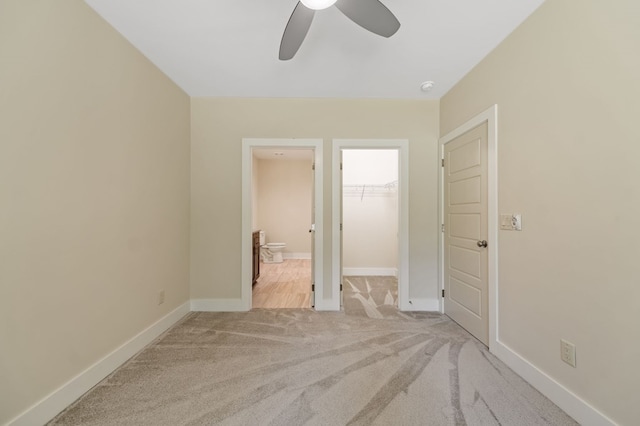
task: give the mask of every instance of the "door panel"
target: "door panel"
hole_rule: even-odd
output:
[[[455,278],[451,277],[450,281],[451,291],[451,299],[457,303],[465,307],[478,316],[482,315],[481,300],[482,294],[479,289]]]
[[[452,237],[463,238],[473,240],[474,243],[480,239],[480,229],[481,215],[477,214],[457,214],[449,216],[450,234]]]
[[[486,247],[479,247],[478,242],[487,239],[488,232],[487,219],[487,127],[486,123],[456,138],[445,145],[444,186],[445,231],[444,244],[444,280],[445,290],[444,307],[445,313],[486,345],[488,345],[488,252]]]
[[[451,205],[474,204],[481,202],[481,180],[479,176],[475,176],[470,178],[459,180],[449,183],[449,191],[450,203]]]
[[[481,257],[477,250],[471,250],[451,245],[449,250],[450,254],[449,258],[451,259],[450,264],[451,269],[465,274],[475,278],[481,279]]]
[[[457,173],[466,169],[481,165],[481,144],[480,140],[476,140],[451,151],[449,155],[450,164],[449,171],[451,173]]]

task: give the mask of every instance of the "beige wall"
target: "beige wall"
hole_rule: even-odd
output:
[[[393,150],[347,149],[342,151],[342,206],[343,240],[342,245],[343,275],[370,275],[375,274],[396,275],[398,268],[398,227],[399,221],[398,186],[385,186],[399,181],[398,166],[398,150]]]
[[[10,420],[163,316],[188,300],[189,176],[189,98],[79,0],[45,1],[0,0],[0,229],[0,425]],[[158,290],[165,289],[166,303],[157,306]]]
[[[324,278],[331,275],[331,139],[338,138],[408,139],[410,146],[410,196],[409,207],[410,233],[410,298],[437,298],[437,234],[438,119],[439,101],[299,99],[228,99],[194,98],[191,103],[192,137],[191,189],[192,193],[191,228],[191,298],[241,298],[241,154],[242,138],[324,138]],[[325,298],[331,297],[329,278],[325,278]]]
[[[311,236],[309,232],[312,218],[312,200],[313,188],[311,159],[307,160],[270,160],[262,159],[257,161],[258,165],[257,200],[258,212],[258,229],[265,231],[267,243],[283,242],[287,245],[283,253],[304,253],[311,255]]]
[[[640,315],[640,281],[636,268],[640,254],[640,132],[639,128],[640,70],[640,3],[630,0],[613,2],[548,0],[539,10],[441,100],[441,133],[446,133],[494,103],[499,105],[499,211],[523,213],[523,232],[500,232],[499,265],[499,339],[561,384],[621,424],[636,424],[640,416],[637,386],[640,381],[640,333],[637,326]],[[559,342],[562,337],[577,345],[577,369],[560,362]]]
[[[398,195],[397,190],[379,194],[369,192],[365,189],[364,195],[344,192],[343,201],[343,268],[373,268],[398,269]]]

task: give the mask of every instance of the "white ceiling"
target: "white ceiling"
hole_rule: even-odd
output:
[[[436,99],[442,96],[545,0],[382,0],[402,24],[399,31],[388,39],[373,34],[353,23],[335,7],[317,12],[308,34],[296,56],[291,61],[279,61],[278,53],[282,33],[298,0],[84,0],[192,97],[306,97]],[[420,91],[421,82],[433,79],[435,86],[429,94]]]

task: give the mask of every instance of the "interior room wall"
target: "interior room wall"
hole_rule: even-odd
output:
[[[191,296],[195,299],[239,299],[241,295],[241,245],[242,201],[241,158],[242,138],[324,138],[324,198],[324,277],[331,277],[331,142],[332,138],[408,139],[410,148],[409,180],[410,196],[409,204],[410,242],[409,296],[415,298],[437,298],[438,236],[437,188],[438,170],[439,102],[430,100],[322,99],[239,99],[193,98],[191,102],[192,146],[191,181],[192,185],[191,246]],[[328,280],[324,286],[325,293],[316,297],[332,298]],[[217,182],[226,182],[218,187]]]
[[[640,152],[639,108],[640,38],[640,3],[633,1],[602,2],[598,1],[547,0],[534,14],[441,100],[441,134],[448,132],[491,105],[498,104],[499,213],[522,213],[523,232],[499,231],[499,339],[511,349],[587,403],[621,425],[636,424],[640,416],[637,387],[640,380],[640,342],[638,328],[640,289],[637,270],[640,235]],[[573,368],[560,360],[560,338],[576,344],[577,368]]]
[[[82,0],[50,1],[1,0],[0,9],[0,217],[0,424],[5,424],[174,309],[184,304],[189,298],[189,197],[190,99],[87,6]],[[165,290],[165,303],[158,306],[158,292]]]
[[[258,159],[258,195],[257,203],[259,207],[258,222],[258,228],[265,231],[266,243],[281,242],[287,244],[282,254],[285,258],[290,257],[311,258],[311,237],[309,230],[311,225],[313,184],[312,177],[312,160],[280,160]]]
[[[398,154],[396,150],[343,150],[342,160],[343,168],[343,206],[343,275],[397,275],[398,233],[398,185],[383,186],[398,181]]]

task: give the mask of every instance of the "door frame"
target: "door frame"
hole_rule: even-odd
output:
[[[251,310],[252,306],[252,248],[251,244],[253,228],[252,217],[253,212],[252,199],[252,148],[297,149],[311,149],[314,153],[315,176],[314,180],[315,226],[313,256],[314,275],[311,282],[315,284],[315,294],[323,295],[323,161],[323,139],[290,139],[260,138],[243,138],[242,143],[242,227],[241,236],[242,240],[241,247],[241,302],[244,310]],[[315,308],[318,309],[317,299]]]
[[[498,105],[493,105],[444,136],[440,138],[440,161],[444,160],[444,148],[446,144],[463,134],[487,122],[487,175],[488,203],[487,207],[488,235],[489,243],[488,248],[488,292],[489,348],[492,353],[495,349],[498,337],[498,311],[499,301],[498,294],[499,290],[498,283],[498,231],[499,227],[498,202],[498,161],[497,154],[498,132],[497,123]],[[444,299],[442,295],[444,288],[444,241],[443,232],[439,232],[439,257],[440,312],[444,314]],[[442,231],[444,226],[444,168],[440,166],[439,179],[439,223]]]
[[[342,149],[397,149],[399,162],[398,175],[399,180],[398,227],[398,308],[402,311],[407,311],[415,309],[409,299],[409,141],[405,139],[333,139],[332,144],[332,291],[332,310],[339,310],[341,298],[340,286],[342,273],[341,269],[342,261],[341,233],[340,226],[342,209],[340,165],[341,153]]]

